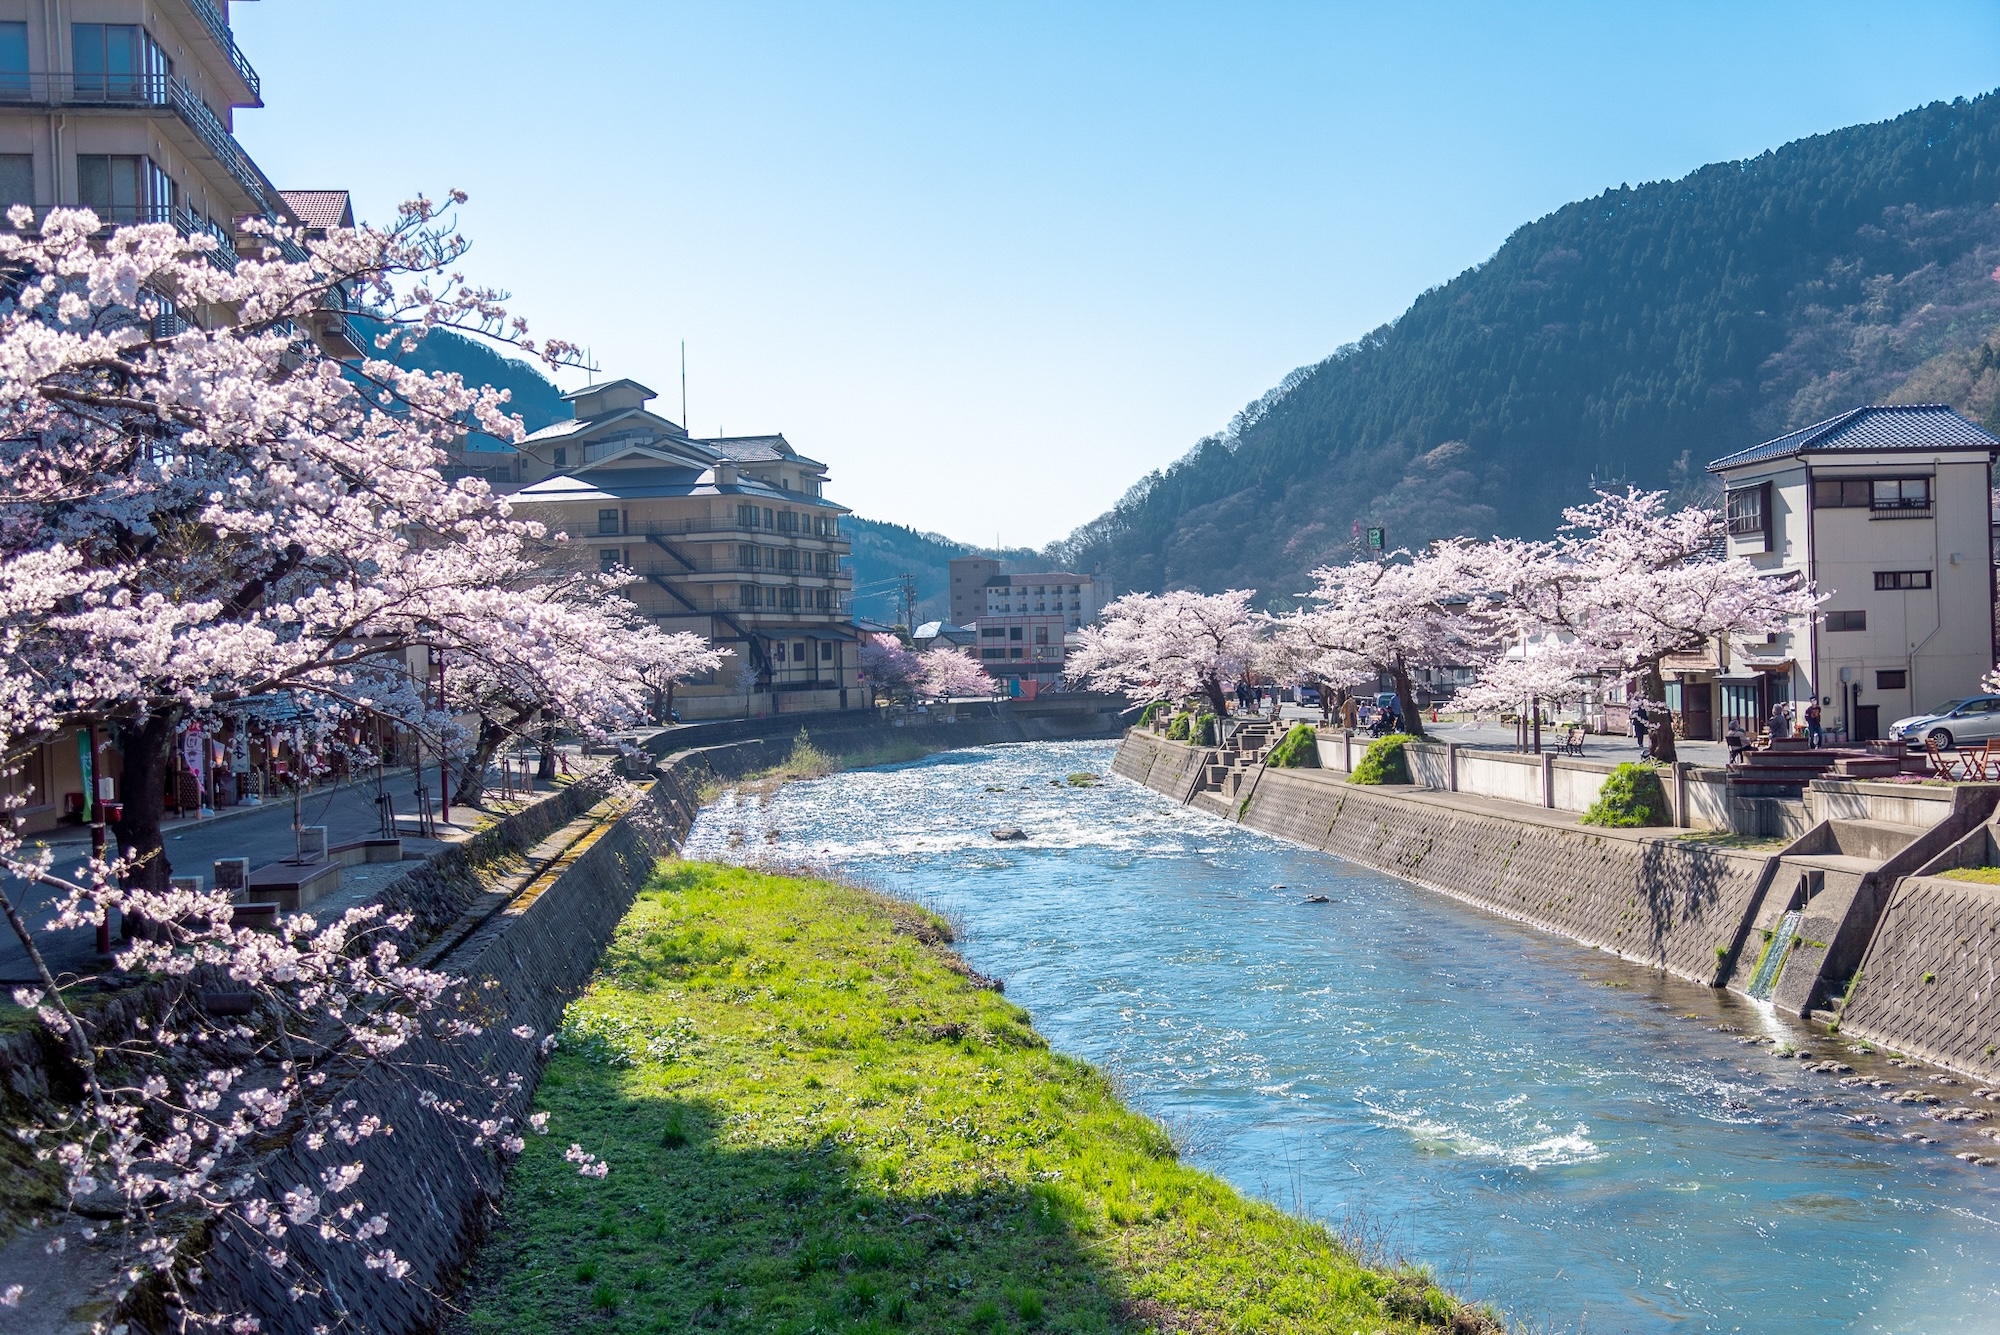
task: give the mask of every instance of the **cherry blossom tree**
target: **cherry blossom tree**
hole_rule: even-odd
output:
[[[1227,690],[1243,677],[1258,651],[1258,623],[1250,608],[1251,590],[1233,590],[1211,595],[1185,591],[1127,594],[1104,606],[1099,624],[1080,631],[1080,646],[1066,664],[1067,677],[1099,690],[1132,692],[1158,699],[1178,700],[1201,695],[1218,716],[1227,714]]]
[[[893,635],[877,633],[863,633],[858,651],[859,674],[864,684],[877,696],[907,696],[915,691],[921,678],[922,668],[917,656],[911,652]]]
[[[116,912],[144,925],[114,962],[156,980],[156,1008],[128,1035],[86,1024],[38,949],[38,932],[1,886],[0,907],[41,982],[18,993],[72,1059],[82,1099],[23,1133],[62,1173],[70,1202],[93,1218],[114,1220],[139,1250],[129,1277],[166,1286],[191,1323],[201,1312],[182,1241],[205,1221],[265,1240],[269,1265],[296,1274],[288,1229],[368,1248],[370,1267],[393,1279],[409,1269],[382,1240],[392,1223],[355,1196],[358,1163],[274,1201],[254,1195],[253,1143],[281,1132],[345,1146],[391,1130],[337,1095],[358,1064],[391,1060],[415,1041],[476,1036],[486,1022],[456,980],[402,963],[412,920],[368,907],[323,923],[294,914],[272,934],[237,926],[227,893],[173,890],[158,827],[175,732],[185,717],[280,697],[321,722],[367,711],[444,739],[449,719],[429,706],[411,661],[432,655],[562,709],[586,729],[630,716],[631,676],[606,662],[608,644],[664,651],[608,590],[587,599],[552,597],[531,548],[546,536],[475,479],[445,480],[446,450],[469,429],[512,441],[524,434],[503,393],[369,356],[344,366],[319,353],[306,333],[360,303],[387,324],[376,354],[445,326],[493,336],[559,365],[574,351],[562,343],[535,344],[493,290],[468,284],[454,269],[466,243],[432,201],[416,199],[386,228],[338,229],[313,243],[261,222],[256,253],[224,256],[212,236],[151,224],[104,233],[90,212],[10,210],[0,255],[0,764],[80,723],[112,729],[123,759],[121,851],[68,880],[52,874],[53,854],[26,850],[12,822],[0,829],[0,869],[57,891],[45,931],[99,928]],[[519,1075],[494,1075],[486,1086],[431,1103],[495,1155],[518,1150]],[[202,991],[220,986],[253,998],[240,1022],[208,1013]],[[576,1148],[579,1171],[600,1176],[603,1164]],[[525,1062],[537,1036],[513,1032]]]
[[[1478,661],[1491,652],[1494,628],[1482,590],[1480,547],[1464,542],[1446,542],[1416,556],[1400,550],[1379,561],[1359,561],[1315,570],[1307,608],[1273,618],[1279,638],[1290,642],[1292,655],[1325,679],[1353,681],[1380,674],[1392,681],[1405,727],[1421,736],[1424,727],[1415,703],[1413,673],[1418,670]]]
[[[924,694],[937,697],[972,696],[991,696],[997,693],[996,683],[980,664],[956,649],[936,647],[919,656],[921,688]]]

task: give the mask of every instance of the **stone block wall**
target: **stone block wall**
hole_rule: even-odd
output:
[[[1758,897],[1767,858],[1680,842],[1670,838],[1506,817],[1452,802],[1450,795],[1348,785],[1337,772],[1268,770],[1237,815],[1243,824],[1431,888],[1491,911],[1705,984],[1712,983],[1737,945],[1742,923]],[[1194,748],[1134,733],[1121,746],[1115,771],[1179,800],[1185,791],[1173,787]]]
[[[2000,944],[2000,887],[1930,876],[1910,876],[1896,884],[1861,965],[1858,981],[1840,1014],[1842,1032],[1991,1080],[2000,1081]]]

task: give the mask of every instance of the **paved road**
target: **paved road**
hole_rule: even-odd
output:
[[[253,869],[294,855],[293,804],[284,800],[252,808],[231,808],[208,820],[171,821],[164,831],[164,845],[174,873],[211,877],[213,861],[228,857],[249,857]],[[301,824],[327,826],[329,845],[380,835],[375,783],[371,780],[308,795],[298,804]],[[472,833],[471,812],[454,806],[452,823],[437,822],[438,839],[417,837],[413,774],[407,769],[389,773],[384,786],[393,798],[406,859],[425,856]],[[37,943],[53,970],[86,973],[98,967],[92,932],[42,933]],[[88,854],[88,831],[67,827],[46,841],[57,851],[55,870],[60,874],[75,869]],[[32,967],[22,945],[9,933],[0,938],[0,983],[15,984],[32,980]],[[42,926],[53,891],[4,877],[5,891],[24,907],[31,926]],[[424,781],[435,811],[438,788],[437,769],[424,770]]]

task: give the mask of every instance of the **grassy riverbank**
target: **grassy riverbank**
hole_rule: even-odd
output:
[[[1324,1229],[1243,1197],[1218,1179],[1179,1164],[1166,1132],[1125,1108],[1097,1071],[1048,1050],[1025,1016],[946,948],[947,928],[931,914],[850,887],[678,861],[664,866],[620,928],[591,991],[575,1005],[537,1100],[553,1121],[512,1172],[504,1220],[474,1269],[462,1330],[488,1332],[752,1330],[777,1332],[1000,1331],[1342,1332],[1486,1327],[1418,1276],[1365,1269]],[[561,1154],[577,1141],[613,1165],[603,1181],[581,1178]]]

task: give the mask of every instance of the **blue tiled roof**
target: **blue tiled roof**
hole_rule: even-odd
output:
[[[1712,472],[1808,453],[1916,450],[1983,450],[2000,453],[2000,440],[1944,404],[1874,405],[1861,407],[1714,461],[1707,468]]]

